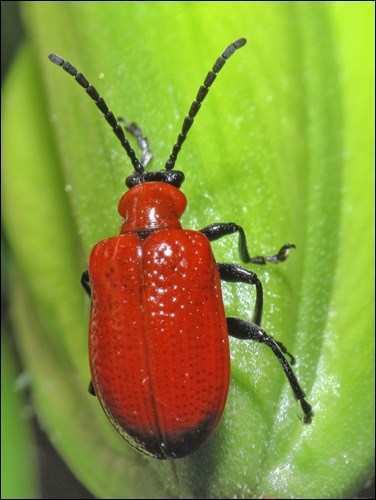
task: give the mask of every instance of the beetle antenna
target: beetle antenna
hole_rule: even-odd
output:
[[[246,44],[246,39],[240,38],[229,45],[222,54],[216,61],[212,68],[208,73],[203,83],[200,87],[196,97],[192,104],[188,113],[184,120],[181,131],[173,148],[170,156],[166,163],[165,168],[167,170],[173,170],[177,157],[195,118],[210,88],[218,74],[225,64],[227,59],[231,57],[235,51]]]
[[[126,138],[122,128],[119,124],[114,115],[109,109],[106,103],[95,88],[88,81],[83,74],[79,72],[73,65],[59,56],[51,53],[49,56],[50,61],[59,66],[69,74],[74,77],[77,82],[83,87],[102,113],[104,117],[111,127],[131,161],[135,171],[141,174],[144,170],[144,167],[136,156],[135,152]]]

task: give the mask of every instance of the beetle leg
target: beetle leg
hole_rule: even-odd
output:
[[[81,277],[81,284],[88,296],[91,297],[91,289],[89,275],[87,270],[85,271],[84,271]]]
[[[294,244],[290,243],[283,245],[277,253],[269,256],[261,256],[251,257],[248,251],[245,233],[242,227],[234,223],[215,223],[207,226],[200,230],[201,233],[205,234],[210,241],[214,241],[224,236],[236,233],[239,233],[238,247],[240,259],[245,263],[251,262],[258,264],[267,264],[268,262],[276,264],[285,260],[288,259],[289,249],[296,248]]]
[[[263,306],[263,290],[262,285],[259,279],[255,273],[240,266],[235,264],[217,263],[218,268],[221,280],[229,282],[241,283],[245,283],[251,285],[255,285],[256,289],[256,300],[253,321],[256,325],[261,325],[262,314]]]
[[[304,422],[309,423],[311,422],[313,414],[311,406],[305,399],[305,394],[300,385],[290,365],[283,354],[285,351],[281,348],[281,344],[276,341],[257,325],[240,318],[232,317],[226,317],[229,336],[244,340],[253,340],[267,345],[274,353],[281,365],[290,384],[296,399],[299,401],[304,415]]]
[[[221,279],[228,282],[244,283],[256,286],[256,299],[255,310],[253,319],[253,323],[259,326],[261,325],[263,302],[263,291],[261,282],[255,273],[235,264],[231,264],[217,263]],[[282,352],[290,357],[291,365],[295,364],[295,358],[290,354],[282,343],[275,341],[279,346]]]
[[[84,289],[89,296],[90,298],[91,296],[91,289],[89,275],[87,270],[85,271],[84,271],[81,277],[81,284]],[[88,390],[89,394],[96,396],[96,395],[91,379],[89,383]]]
[[[147,137],[143,136],[142,132],[140,128],[136,123],[132,122],[130,123],[122,117],[118,117],[117,120],[125,124],[124,129],[134,136],[136,138],[141,154],[140,162],[144,168],[147,166],[151,160],[153,155],[150,149],[149,141],[148,141]]]
[[[88,393],[93,396],[96,396],[96,393],[91,379],[88,386]]]

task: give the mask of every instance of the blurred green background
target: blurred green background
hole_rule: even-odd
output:
[[[2,300],[1,389],[1,446],[2,450],[1,473],[1,498],[29,498],[52,499],[66,498],[91,499],[95,497],[80,483],[50,442],[49,438],[39,423],[30,399],[30,381],[23,367],[14,341],[12,325],[9,319],[10,298],[8,292],[9,278],[7,257],[9,250],[7,242],[2,230],[2,259],[1,264],[2,288]],[[11,64],[26,36],[22,25],[19,2],[11,1],[1,1],[1,82],[5,78]]]

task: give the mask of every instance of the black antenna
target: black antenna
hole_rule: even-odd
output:
[[[167,170],[173,170],[180,149],[186,138],[187,134],[193,123],[194,119],[198,112],[211,86],[220,70],[223,68],[227,59],[231,57],[235,51],[246,44],[246,39],[242,38],[235,41],[226,48],[222,54],[216,61],[214,65],[207,75],[197,94],[196,98],[193,102],[187,116],[185,117],[181,131],[173,148],[170,156],[166,163],[165,168]]]
[[[144,173],[144,167],[136,156],[135,152],[126,138],[122,129],[114,115],[109,109],[103,98],[99,94],[97,90],[89,83],[83,74],[79,72],[73,65],[59,56],[51,53],[49,56],[50,61],[59,66],[69,74],[74,77],[77,82],[85,89],[87,93],[95,103],[104,116],[104,117],[111,127],[114,133],[119,140],[122,146],[125,150],[132,163],[134,170],[138,173]]]

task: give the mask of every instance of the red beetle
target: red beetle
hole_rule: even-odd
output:
[[[88,270],[82,276],[82,284],[91,297],[91,313],[89,331],[89,355],[92,380],[88,391],[96,395],[113,426],[135,449],[149,456],[160,459],[184,457],[197,449],[212,433],[221,417],[228,393],[230,368],[228,335],[242,339],[255,340],[269,346],[278,359],[302,408],[305,422],[311,422],[312,410],[284,354],[289,354],[293,365],[294,359],[282,344],[276,341],[260,328],[263,300],[262,285],[255,273],[234,264],[216,263],[209,242],[234,232],[239,234],[239,253],[242,261],[262,264],[277,263],[286,259],[293,244],[285,244],[276,255],[253,257],[249,255],[243,229],[235,223],[219,223],[210,225],[199,231],[183,230],[179,220],[186,207],[186,198],[179,189],[184,179],[183,173],[173,169],[179,152],[196,115],[211,85],[228,58],[247,41],[241,38],[228,46],[209,72],[190,109],[164,170],[155,172],[144,170],[152,156],[146,139],[136,124],[126,125],[125,129],[135,136],[142,153],[141,160],[137,158],[119,123],[96,90],[69,62],[53,54],[48,57],[75,78],[94,101],[112,128],[133,164],[134,173],[125,180],[129,191],[124,194],[119,203],[119,212],[123,219],[120,235],[99,242],[92,251]],[[250,284],[256,287],[255,313],[252,322],[238,318],[225,316],[220,280]]]

